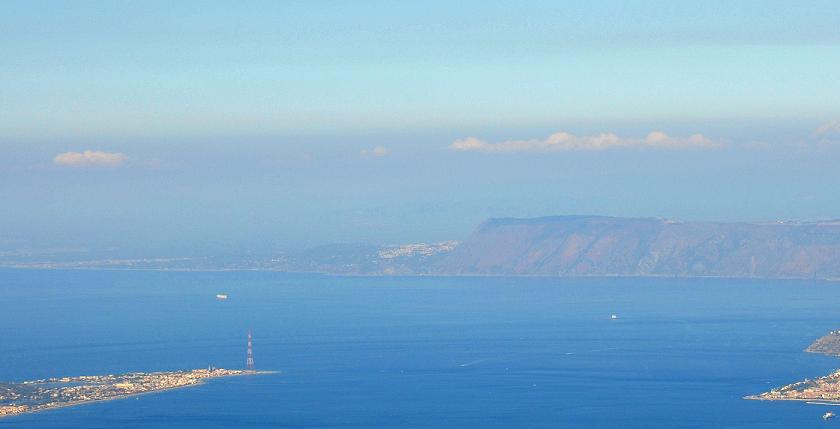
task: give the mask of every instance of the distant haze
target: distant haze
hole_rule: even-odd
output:
[[[0,154],[0,251],[58,249],[151,256],[285,251],[329,243],[399,243],[462,240],[484,219],[578,213],[691,220],[750,221],[840,219],[840,167],[840,32],[840,8],[832,1],[810,1],[807,7],[781,1],[641,2],[322,2],[62,2],[6,1],[0,19]]]

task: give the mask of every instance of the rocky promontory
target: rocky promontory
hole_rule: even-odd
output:
[[[815,341],[804,350],[807,352],[824,354],[834,356],[840,356],[840,330],[835,330],[820,338]]]

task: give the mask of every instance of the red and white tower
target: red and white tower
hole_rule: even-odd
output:
[[[248,331],[247,348],[247,353],[246,366],[247,370],[254,371],[254,364],[252,344],[252,336],[250,328]]]

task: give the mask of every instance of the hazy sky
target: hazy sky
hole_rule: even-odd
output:
[[[281,249],[337,241],[403,242],[462,238],[485,217],[586,213],[724,220],[840,218],[840,6],[834,1],[793,2],[739,1],[492,2],[483,1],[117,2],[3,2],[0,23],[0,248],[73,247],[140,249],[149,253],[223,249]]]

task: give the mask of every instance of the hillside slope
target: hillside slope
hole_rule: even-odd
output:
[[[840,278],[840,222],[800,223],[744,223],[676,222],[650,218],[621,218],[597,216],[560,216],[531,219],[493,219],[485,222],[468,238],[429,270],[438,274],[588,276],[679,276],[689,277],[708,276],[776,278]]]

